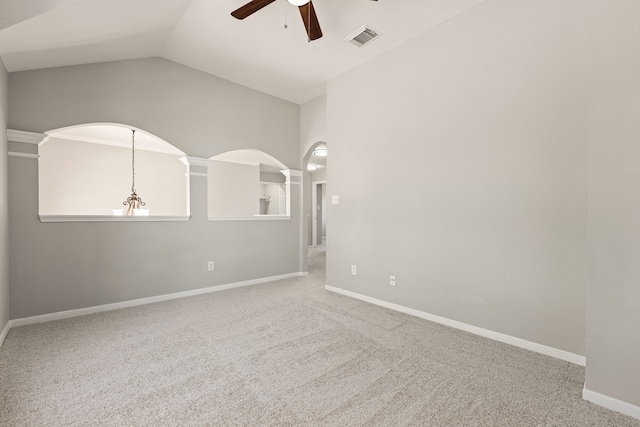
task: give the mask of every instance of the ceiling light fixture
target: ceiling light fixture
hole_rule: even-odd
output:
[[[123,209],[113,209],[114,215],[139,216],[149,216],[149,209],[142,209],[146,204],[141,197],[137,195],[135,188],[135,130],[132,130],[132,184],[131,189],[132,193],[122,204],[128,207],[123,214]]]
[[[295,6],[302,6],[308,3],[310,1],[308,0],[287,0],[289,3]]]
[[[327,147],[325,146],[321,146],[314,149],[313,153],[315,156],[322,157],[326,157],[327,155]]]
[[[315,164],[308,164],[307,166],[307,170],[309,171],[313,171],[317,170],[318,166]]]

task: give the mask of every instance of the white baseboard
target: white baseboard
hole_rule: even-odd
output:
[[[586,357],[522,339],[486,329],[453,320],[421,311],[349,291],[327,285],[324,286],[326,290],[354,298],[380,306],[448,326],[501,342],[556,358],[586,367]]]
[[[640,419],[640,407],[616,399],[584,388],[582,395],[583,399],[608,409],[619,412],[625,415]]]
[[[23,318],[10,320],[5,332],[12,327],[15,327],[39,323],[63,319],[125,308],[182,298],[220,291],[259,284],[294,277],[304,276],[305,272],[297,272],[286,274],[256,279],[192,290],[126,301],[65,311]],[[3,332],[3,338],[7,333]]]
[[[1,347],[9,331],[12,326],[11,321],[9,320],[2,331],[2,332],[0,335],[0,347]]]

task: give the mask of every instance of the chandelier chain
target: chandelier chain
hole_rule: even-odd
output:
[[[135,130],[132,130],[132,189],[132,193],[135,193]]]
[[[147,204],[143,201],[141,197],[136,194],[135,185],[135,130],[132,129],[132,164],[131,162],[132,170],[132,184],[131,189],[132,193],[122,204],[127,207],[126,212],[125,210],[124,215],[128,216],[133,215],[138,215],[135,213]]]

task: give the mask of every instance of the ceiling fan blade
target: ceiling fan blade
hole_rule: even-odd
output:
[[[306,29],[309,40],[314,40],[318,39],[322,37],[322,33],[316,13],[311,0],[306,4],[298,7]]]
[[[253,0],[241,7],[231,13],[232,16],[238,19],[242,20],[273,2],[276,0]]]

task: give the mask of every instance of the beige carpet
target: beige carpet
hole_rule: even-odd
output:
[[[324,251],[311,252],[310,276],[122,310],[12,329],[0,351],[0,426],[10,426],[465,426],[640,426],[640,422],[581,400],[584,368],[324,291]]]

